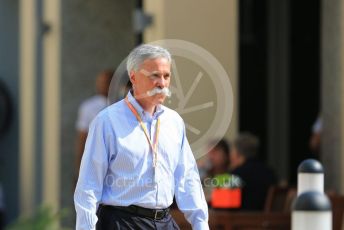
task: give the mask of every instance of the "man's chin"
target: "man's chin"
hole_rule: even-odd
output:
[[[166,97],[167,96],[160,94],[158,94],[154,96],[154,98],[155,100],[161,102],[159,103],[163,103],[165,101]]]
[[[166,99],[161,99],[157,100],[157,104],[156,102],[157,106],[159,104],[163,104],[165,100]]]

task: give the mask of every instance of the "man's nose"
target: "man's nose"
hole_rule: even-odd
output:
[[[163,88],[166,86],[166,81],[163,76],[161,78],[160,76],[157,80],[157,83],[156,83],[158,87]]]

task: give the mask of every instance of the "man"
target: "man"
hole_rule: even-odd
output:
[[[127,68],[133,90],[129,92],[126,98],[108,107],[100,113],[91,124],[81,165],[79,178],[74,197],[77,214],[76,229],[112,229],[179,229],[169,213],[168,208],[172,203],[174,194],[178,205],[178,206],[194,229],[208,229],[208,212],[195,161],[186,137],[184,124],[182,118],[174,111],[162,105],[169,92],[171,73],[171,57],[168,51],[160,47],[151,45],[141,45],[133,50],[128,56]]]
[[[78,174],[80,166],[80,162],[83,154],[89,126],[91,122],[99,112],[107,106],[107,99],[109,86],[113,75],[113,71],[107,70],[98,74],[96,81],[96,95],[93,96],[84,101],[79,107],[78,116],[76,123],[77,135],[76,158],[76,173]]]
[[[256,155],[258,151],[259,145],[259,141],[257,137],[249,133],[242,133],[237,137],[233,143],[230,153],[230,165],[231,173],[237,176],[241,179],[243,183],[242,194],[242,210],[261,210],[263,209],[267,193],[270,186],[276,183],[276,179],[273,171],[260,161],[258,160]]]

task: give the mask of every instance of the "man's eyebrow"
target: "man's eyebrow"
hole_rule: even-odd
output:
[[[148,71],[144,69],[139,70],[146,76],[157,74],[162,74],[160,72],[155,70],[151,72]],[[163,75],[167,75],[165,74],[171,75],[171,72],[166,72],[168,73],[163,73]]]
[[[144,69],[141,69],[140,72],[146,76],[149,76],[151,73]]]

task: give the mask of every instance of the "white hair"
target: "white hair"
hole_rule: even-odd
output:
[[[128,75],[133,70],[137,71],[140,65],[147,59],[165,58],[166,59],[171,63],[171,55],[168,50],[159,46],[147,44],[144,44],[139,46],[132,50],[128,56],[126,65],[127,67]]]

